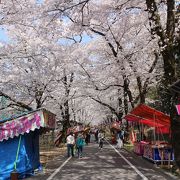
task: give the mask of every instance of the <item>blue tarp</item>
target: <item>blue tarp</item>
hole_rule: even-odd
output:
[[[35,131],[21,135],[21,141],[18,158],[17,161],[17,172],[21,174],[19,178],[23,178],[33,173],[34,170],[40,167],[39,152],[39,130],[35,130]],[[1,142],[0,143],[0,180],[9,180],[10,178],[10,174],[14,169],[14,163],[16,158],[17,148],[18,150],[19,137],[16,137],[12,139],[10,138]]]

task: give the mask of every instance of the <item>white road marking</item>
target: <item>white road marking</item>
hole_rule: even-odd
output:
[[[70,156],[66,161],[53,172],[54,173],[50,175],[52,176],[49,176],[47,180],[52,180],[55,175],[64,167],[71,158]]]
[[[148,180],[148,178],[139,171],[134,165],[123,156],[120,152],[107,141],[107,142],[116,152],[116,153],[120,155],[121,157],[122,158],[129,164],[131,168],[135,170],[137,174],[141,176],[143,180]]]

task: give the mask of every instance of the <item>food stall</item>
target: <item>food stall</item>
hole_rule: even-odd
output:
[[[0,121],[0,155],[1,153],[0,160],[0,179],[3,180],[10,179],[12,172],[17,172],[16,174],[20,178],[24,178],[28,176],[33,174],[35,170],[41,167],[40,161],[39,148],[39,136],[41,133],[55,128],[56,123],[55,118],[55,114],[50,112],[45,109],[37,109],[37,110],[25,113],[17,117],[12,118]]]
[[[148,140],[146,139],[142,139],[134,143],[134,152],[139,155],[141,155],[146,158],[156,163],[157,162],[166,162],[166,161],[170,162],[174,160],[173,150],[171,144],[168,144],[170,143],[162,138],[166,136],[170,136],[171,132],[170,131],[170,117],[167,115],[148,106],[144,104],[140,104],[124,117],[127,121],[136,122],[141,126],[147,126],[152,128],[154,137],[153,138]],[[145,132],[141,132],[142,135]]]

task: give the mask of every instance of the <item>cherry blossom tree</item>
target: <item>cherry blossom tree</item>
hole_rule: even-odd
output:
[[[2,46],[0,55],[1,59],[0,63],[1,67],[1,95],[5,92],[10,95],[16,97],[17,102],[21,102],[34,108],[47,107],[58,114],[59,120],[64,120],[64,132],[69,127],[71,120],[82,121],[86,119],[90,121],[99,117],[102,119],[109,116],[114,116],[119,120],[139,103],[148,103],[148,92],[150,88],[154,88],[159,85],[161,92],[168,92],[168,86],[179,78],[179,15],[178,4],[173,0],[168,0],[164,1],[158,0],[120,0],[88,0],[66,1],[44,0],[42,3],[35,0],[27,1],[26,0],[6,1],[2,0],[0,5],[2,9],[1,14],[0,25],[5,28],[10,39],[6,45]],[[179,148],[177,138],[179,134],[173,134],[175,151],[176,159],[179,163]],[[169,112],[170,105],[166,102],[171,102],[172,95],[168,95],[165,101],[164,111]],[[177,132],[177,126],[172,123],[172,131]],[[89,42],[86,38],[90,38]]]
[[[152,48],[153,40],[151,39],[149,29],[147,28],[148,24],[146,23],[147,17],[142,15],[144,6],[140,3],[120,2],[108,1],[104,2],[96,1],[89,1],[80,6],[76,9],[69,13],[68,16],[72,29],[81,25],[79,29],[76,28],[76,32],[82,30],[91,35],[95,34],[96,44],[97,45],[90,43],[89,48],[94,45],[94,49],[91,47],[91,55],[97,58],[94,60],[89,59],[94,63],[102,61],[105,70],[104,75],[102,72],[93,76],[86,69],[82,63],[79,63],[91,84],[91,87],[95,89],[97,92],[91,91],[96,95],[98,91],[113,90],[117,92],[113,96],[117,97],[117,104],[124,107],[125,114],[126,112],[127,114],[129,105],[128,100],[133,108],[135,102],[136,104],[139,98],[141,103],[145,102],[145,96],[147,92],[147,88],[150,80],[153,76],[150,78],[148,73],[152,73],[158,60],[156,51]],[[109,108],[121,119],[123,114],[121,106],[117,108],[119,112],[117,114],[116,109],[106,103],[93,97],[94,100]],[[137,67],[144,61],[152,56],[153,61],[146,62],[146,67],[140,68]],[[100,76],[111,77],[106,83],[102,81],[98,82],[96,77],[102,77]],[[134,86],[138,86],[139,93],[132,94],[130,86]],[[136,76],[136,84],[130,85],[132,74]],[[97,43],[99,39],[101,41],[98,45],[105,45],[101,49],[101,53]],[[141,74],[146,74],[147,77],[143,79]],[[93,67],[94,71],[98,72],[97,68]],[[144,36],[148,36],[146,40],[144,40]],[[145,53],[146,53],[146,56],[140,56]],[[103,62],[104,58],[108,61]],[[72,12],[76,12],[74,16]],[[75,27],[71,25],[75,23]],[[99,65],[98,69],[102,68]],[[115,78],[110,76],[117,76]],[[136,3],[137,7],[134,7]],[[118,28],[122,26],[122,29]],[[139,41],[140,37],[142,41]],[[98,53],[92,53],[99,51]],[[141,19],[141,22],[138,20]]]

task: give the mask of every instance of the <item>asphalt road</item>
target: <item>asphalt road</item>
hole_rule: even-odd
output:
[[[139,157],[134,154],[127,151],[123,149],[116,149],[109,144],[105,144],[102,150],[98,149],[98,144],[92,143],[86,146],[84,150],[84,154],[83,158],[79,159],[77,157],[69,158],[69,159],[64,156],[59,157],[53,161],[46,167],[45,171],[35,176],[27,179],[30,180],[138,180],[142,179],[147,180],[147,179],[152,180],[167,180],[180,179],[176,177],[169,174],[157,167],[152,163],[141,157]]]

